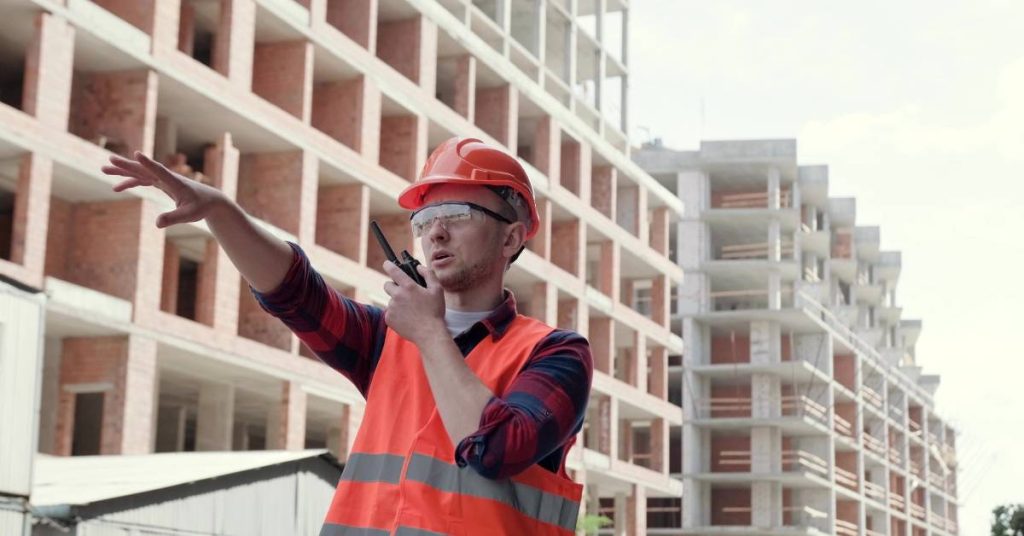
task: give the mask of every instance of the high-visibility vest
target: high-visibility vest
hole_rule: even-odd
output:
[[[570,479],[565,471],[564,458],[557,474],[535,464],[513,478],[486,479],[469,466],[460,468],[454,461],[454,447],[442,423],[416,346],[389,329],[367,397],[366,412],[322,528],[320,536],[451,535],[507,535],[572,536],[575,530],[583,487]],[[487,335],[465,358],[467,366],[500,398],[527,361],[534,346],[553,330],[539,321],[518,315],[498,341]]]

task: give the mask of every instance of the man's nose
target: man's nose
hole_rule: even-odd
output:
[[[444,241],[448,238],[447,230],[441,218],[435,218],[430,224],[427,235],[432,242]]]

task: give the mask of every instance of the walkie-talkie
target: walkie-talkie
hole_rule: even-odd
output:
[[[422,275],[418,273],[417,268],[420,264],[416,259],[409,254],[407,250],[402,250],[402,260],[398,259],[385,236],[376,221],[374,219],[371,223],[371,229],[384,252],[387,259],[397,266],[419,285],[426,288],[426,282]]]

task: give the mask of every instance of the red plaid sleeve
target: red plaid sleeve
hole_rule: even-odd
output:
[[[383,312],[380,308],[356,302],[342,295],[326,283],[322,277],[311,265],[303,250],[296,244],[289,242],[294,254],[292,263],[284,279],[275,290],[263,294],[250,287],[251,292],[264,310],[279,319],[326,364],[349,378],[365,397],[382,350],[386,329]]]
[[[573,331],[555,330],[538,344],[526,366],[502,397],[493,397],[484,408],[478,430],[461,441],[456,449],[456,462],[461,466],[469,465],[484,477],[495,479],[513,476],[538,463],[551,471],[557,471],[572,439],[582,428],[592,380],[592,358],[587,340]]]

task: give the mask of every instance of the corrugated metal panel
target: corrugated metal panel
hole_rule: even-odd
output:
[[[233,475],[172,490],[167,490],[95,506],[109,511],[79,524],[80,534],[105,536],[126,534],[117,530],[127,528],[140,529],[139,534],[150,534],[142,529],[149,528],[155,534],[209,535],[238,534],[257,536],[304,536],[318,533],[333,494],[339,471],[322,460],[314,458],[237,475]],[[79,511],[85,518],[95,514],[86,508]],[[190,495],[180,496],[184,491]]]
[[[29,295],[5,285],[0,285],[0,436],[3,440],[0,444],[0,492],[28,497],[30,491],[32,463],[35,451],[36,415],[41,368],[42,318],[43,303],[41,297]]]
[[[28,521],[25,514],[17,511],[0,509],[0,535],[7,536],[30,536]]]

